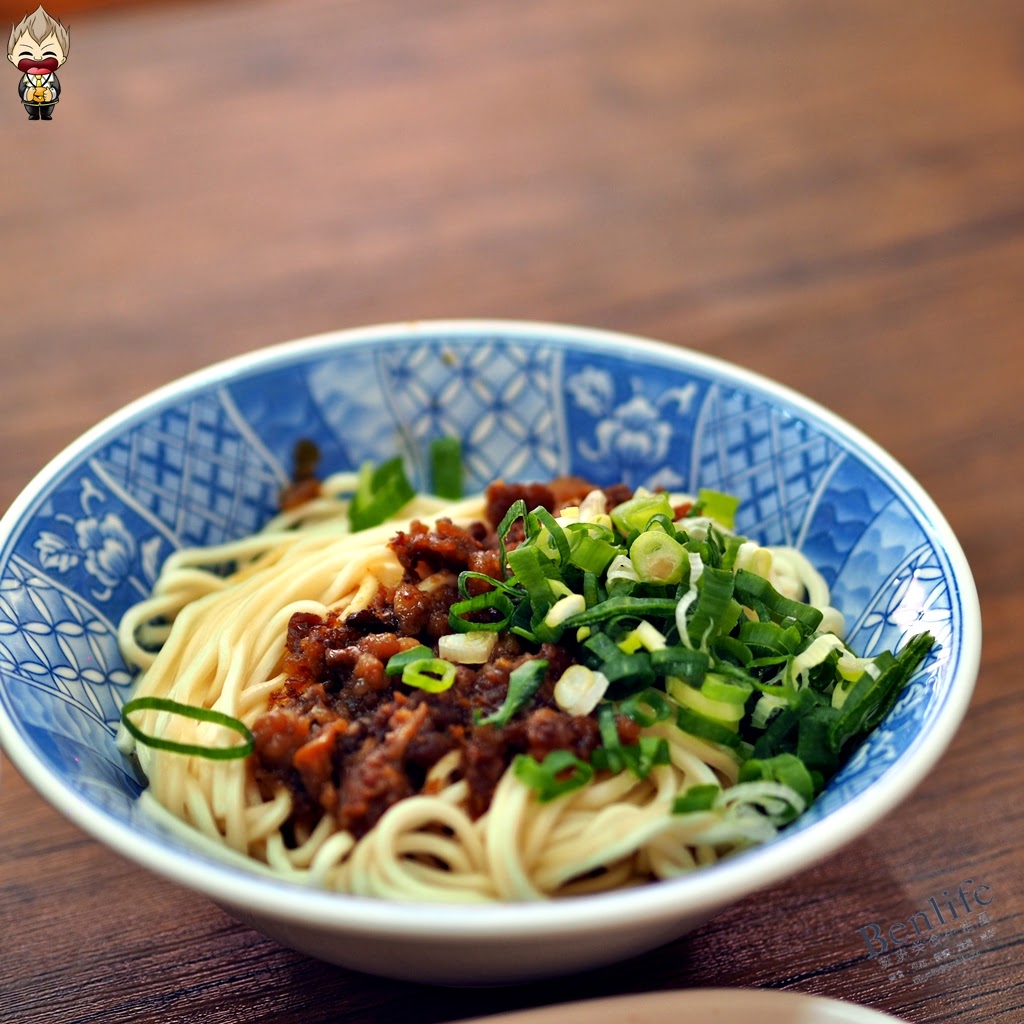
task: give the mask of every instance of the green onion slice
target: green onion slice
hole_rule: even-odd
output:
[[[721,791],[720,787],[713,783],[691,785],[686,791],[675,799],[672,809],[672,814],[682,814],[707,811],[711,810]]]
[[[526,754],[517,755],[512,764],[513,772],[520,781],[535,792],[540,802],[547,802],[586,785],[593,778],[593,767],[567,750],[554,750],[547,754],[542,763]]]
[[[928,632],[914,636],[889,665],[874,679],[867,672],[856,682],[842,706],[836,720],[831,724],[829,734],[833,748],[837,750],[854,737],[865,734],[875,727],[890,710],[906,682],[924,659],[934,643],[934,637]]]
[[[634,689],[650,686],[655,680],[655,672],[652,666],[651,656],[646,650],[630,654],[624,653],[606,633],[596,632],[583,642],[584,648],[598,660],[597,666],[611,683],[627,682],[633,684]]]
[[[778,782],[794,790],[803,800],[806,806],[810,805],[814,798],[814,784],[810,773],[801,759],[793,753],[782,753],[766,759],[750,758],[741,766],[738,781],[742,782],[763,780]],[[796,817],[795,813],[789,817]]]
[[[219,711],[181,703],[172,699],[153,696],[144,696],[129,700],[122,706],[121,721],[127,731],[136,741],[152,748],[185,755],[202,757],[212,760],[232,760],[246,757],[253,751],[254,737],[246,725],[238,719]],[[149,735],[137,727],[131,720],[130,715],[140,710],[157,710],[200,721],[209,722],[223,726],[239,734],[245,742],[229,747],[214,747],[198,744],[185,743]]]
[[[522,597],[522,591],[515,586],[504,580],[497,580],[487,574],[471,570],[463,570],[458,576],[458,590],[463,599],[470,599],[468,585],[471,580],[476,580],[489,585],[489,589],[499,589],[514,600]]]
[[[650,657],[654,669],[662,675],[680,677],[690,685],[699,687],[710,665],[709,654],[679,645],[675,645],[651,652]]]
[[[682,731],[694,736],[727,746],[736,747],[740,745],[740,739],[735,730],[724,724],[692,708],[683,706],[678,708],[676,719],[676,724]]]
[[[751,694],[754,688],[752,683],[740,677],[731,677],[717,671],[707,673],[701,687],[701,692],[709,699],[735,705],[744,705]]]
[[[734,528],[735,515],[740,499],[736,496],[705,488],[701,488],[698,492],[696,507],[700,510],[700,514],[715,521],[724,528],[730,530]]]
[[[515,606],[509,597],[498,588],[453,604],[449,610],[449,624],[454,632],[487,631],[499,632],[507,626],[515,611]],[[478,621],[463,617],[491,609],[499,612],[500,618],[494,621]]]
[[[510,675],[505,699],[501,707],[493,713],[478,720],[475,724],[486,725],[505,726],[517,712],[526,707],[539,688],[548,667],[548,661],[544,659],[533,659],[518,666]]]
[[[648,727],[672,717],[675,711],[672,704],[663,692],[649,687],[632,695],[620,702],[619,707],[619,712],[642,727]]]
[[[611,514],[612,521],[622,534],[627,537],[634,531],[644,531],[653,517],[663,515],[671,519],[673,511],[667,493],[658,491],[657,493],[636,495],[612,509]]]
[[[655,598],[635,597],[627,595],[609,597],[608,599],[565,621],[565,625],[570,628],[604,622],[624,617],[633,617],[642,618],[662,616],[670,616],[674,614],[677,602],[670,598]]]
[[[531,514],[548,534],[558,553],[558,562],[562,565],[569,563],[571,555],[570,548],[570,543],[562,527],[547,509],[539,505]]]
[[[668,743],[664,738],[649,736],[642,736],[637,744],[625,745],[618,744],[598,747],[591,753],[591,763],[594,768],[601,771],[607,771],[617,774],[627,767],[636,778],[646,779],[653,767],[670,763],[670,753]]]
[[[535,546],[524,544],[509,552],[506,557],[508,565],[514,575],[516,581],[525,591],[535,612],[543,615],[555,600],[555,596],[551,586],[551,580],[559,578],[556,564]]]
[[[622,753],[622,745],[619,737],[615,706],[609,703],[603,703],[598,710],[598,723],[602,746],[594,750],[591,756],[593,765],[601,770],[606,770],[617,774],[622,771],[625,766],[625,759]]]
[[[838,766],[838,751],[833,748],[830,734],[831,728],[839,714],[838,709],[825,705],[810,708],[800,719],[797,728],[796,754],[808,769],[822,771],[831,775]]]
[[[463,495],[463,465],[460,439],[451,436],[432,439],[429,448],[431,491],[439,497],[452,500],[459,500]]]
[[[805,637],[815,631],[823,618],[822,611],[812,606],[785,597],[777,592],[768,580],[747,570],[740,569],[735,572],[735,596],[744,605],[750,608],[763,620],[770,620],[784,626],[795,625]]]
[[[803,633],[795,626],[784,628],[772,621],[753,621],[744,619],[740,624],[737,638],[744,643],[755,657],[795,654],[804,640]]]
[[[728,632],[739,616],[739,606],[735,608],[736,618],[732,618],[733,604],[734,577],[730,571],[707,566],[702,573],[697,585],[699,595],[688,623],[688,633],[692,642],[703,646],[705,635],[710,639],[719,632]]]
[[[356,490],[349,507],[349,520],[351,529],[355,532],[380,524],[393,516],[415,496],[415,490],[406,476],[401,457],[397,456],[375,467],[371,462],[364,463],[359,470]]]
[[[430,659],[434,657],[434,653],[428,646],[419,645],[394,654],[388,661],[384,672],[389,676],[401,674],[406,666],[414,662]]]
[[[600,524],[585,522],[570,522],[565,525],[564,531],[569,541],[571,563],[585,572],[596,575],[604,572],[611,561],[620,551],[614,532],[609,528]]]
[[[629,555],[637,574],[643,582],[661,585],[678,584],[690,567],[686,550],[670,535],[658,530],[649,529],[637,536],[629,550]]]
[[[455,680],[457,670],[455,665],[443,659],[431,657],[408,662],[402,669],[402,683],[431,693],[439,693],[450,689]]]
[[[620,752],[630,770],[636,777],[643,779],[647,778],[654,766],[670,764],[670,755],[668,743],[664,738],[649,736],[642,736],[637,744],[620,746]]]
[[[500,566],[504,572],[507,555],[506,542],[507,536],[515,522],[520,518],[524,520],[524,527],[528,537],[530,526],[525,501],[520,498],[513,502],[506,512],[497,528],[497,534],[499,545]]]

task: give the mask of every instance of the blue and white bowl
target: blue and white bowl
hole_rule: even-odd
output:
[[[160,875],[207,895],[241,919],[301,951],[359,969],[439,983],[505,982],[574,971],[638,953],[679,936],[746,894],[805,869],[856,838],[909,794],[947,747],[968,705],[980,658],[980,614],[974,583],[958,542],[936,506],[901,466],[858,431],[822,408],[769,380],[699,354],[627,336],[546,324],[458,321],[391,325],[329,334],[258,351],[186,377],[137,401],[88,432],[42,471],[0,521],[0,742],[16,766],[42,795],[88,834]],[[166,555],[182,546],[217,543],[257,529],[271,514],[298,436],[317,440],[331,472],[405,452],[423,482],[417,455],[439,434],[462,437],[470,489],[499,477],[524,480],[573,473],[597,482],[729,491],[743,499],[736,529],[765,543],[799,545],[823,574],[847,620],[849,645],[864,655],[899,646],[904,637],[927,628],[939,641],[890,714],[807,813],[769,844],[672,882],[551,904],[426,907],[314,892],[227,865],[163,830],[136,808],[140,784],[114,745],[115,729],[132,680],[115,643],[122,612],[148,592]]]

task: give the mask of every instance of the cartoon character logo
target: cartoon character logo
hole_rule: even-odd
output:
[[[23,73],[19,85],[19,94],[30,120],[51,120],[61,89],[56,70],[66,61],[70,45],[69,30],[58,20],[50,17],[40,5],[35,11],[24,18],[12,28],[8,50],[9,61]]]

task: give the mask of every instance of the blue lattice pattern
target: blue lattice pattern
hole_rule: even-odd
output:
[[[421,451],[431,437],[452,436],[463,438],[468,486],[479,490],[499,474],[508,479],[557,476],[567,459],[560,446],[563,435],[557,428],[561,403],[556,389],[559,381],[557,352],[513,346],[499,340],[482,338],[470,347],[442,339],[413,353],[382,350],[379,356],[380,373],[402,432],[412,440],[414,450]]]
[[[253,446],[238,425],[225,394],[218,390],[162,411],[121,436],[97,454],[96,462],[123,494],[168,528],[183,546],[216,544],[233,535],[257,529],[266,517],[281,482],[279,473],[269,466],[262,450]]]
[[[700,485],[732,493],[741,499],[741,529],[769,543],[797,545],[816,509],[820,487],[843,453],[828,437],[786,409],[770,404],[762,395],[716,385],[709,391],[700,413],[694,439],[694,478]]]

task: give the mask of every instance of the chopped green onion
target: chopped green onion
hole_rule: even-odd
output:
[[[796,625],[805,636],[813,633],[820,623],[823,615],[821,610],[801,602],[786,598],[777,592],[768,580],[746,570],[740,569],[735,572],[735,593],[738,600],[753,611],[763,620],[769,619],[784,626]]]
[[[710,489],[700,488],[698,494],[696,506],[700,509],[700,514],[715,521],[723,528],[731,531],[734,527],[735,514],[739,504],[739,497]]]
[[[674,677],[670,677],[665,681],[669,696],[679,704],[734,732],[738,731],[739,724],[744,715],[744,706],[730,701],[725,701],[712,698],[705,692],[704,685],[697,689]]]
[[[653,767],[670,763],[670,755],[668,743],[664,738],[649,736],[641,736],[637,744],[619,746],[619,751],[629,769],[637,778],[646,779]]]
[[[813,800],[815,793],[814,783],[806,766],[800,758],[790,753],[783,753],[767,759],[751,758],[744,762],[740,769],[738,782],[743,782],[763,780],[777,782],[788,787],[797,793],[808,807]],[[796,817],[796,813],[791,812],[785,820],[791,820]]]
[[[634,531],[639,532],[644,531],[652,518],[663,514],[671,520],[672,510],[668,495],[664,491],[655,493],[641,493],[611,509],[611,519],[623,535],[628,537]]]
[[[720,567],[724,569],[733,570],[741,547],[746,542],[745,538],[737,536],[728,536],[725,540],[725,545],[721,556]]]
[[[692,686],[699,687],[710,664],[710,659],[707,653],[682,646],[670,646],[651,653],[651,662],[656,672],[663,675],[679,677]]]
[[[674,614],[677,602],[670,598],[648,598],[624,595],[609,597],[604,601],[567,620],[566,625],[573,627],[611,621],[623,617],[645,618],[651,616],[670,616]]]
[[[364,463],[359,470],[356,490],[350,503],[348,515],[351,529],[355,532],[380,524],[393,516],[415,496],[415,491],[405,473],[401,457],[397,456],[375,467],[371,462]]]
[[[755,704],[750,716],[750,724],[754,729],[765,730],[779,713],[784,709],[788,708],[789,704],[788,697],[776,694],[762,693]]]
[[[608,565],[618,552],[618,548],[604,535],[595,535],[591,530],[602,529],[604,534],[611,534],[608,530],[598,527],[594,524],[574,523],[566,527],[570,545],[570,562],[587,573],[598,574],[604,572]]]
[[[800,630],[795,625],[784,628],[772,621],[754,621],[747,619],[740,623],[738,638],[750,648],[755,657],[768,655],[795,654],[804,638]]]
[[[663,512],[657,512],[649,519],[645,528],[645,532],[649,532],[655,530],[660,530],[668,536],[678,540],[679,538],[672,516]],[[630,545],[635,537],[630,537]]]
[[[470,570],[464,570],[459,574],[458,581],[459,593],[464,600],[471,597],[468,587],[469,581],[476,580],[488,585],[488,589],[499,589],[514,600],[522,596],[521,590],[504,580],[497,580],[487,574]]]
[[[750,696],[754,688],[752,683],[740,677],[732,678],[720,672],[708,672],[701,685],[701,692],[710,700],[736,705],[742,707]]]
[[[619,712],[642,727],[648,727],[671,718],[674,712],[672,704],[662,692],[653,688],[647,688],[639,692],[631,695],[619,704]]]
[[[633,633],[643,647],[649,651],[661,650],[667,647],[665,636],[647,620],[642,620],[638,624]]]
[[[650,686],[655,680],[655,674],[651,662],[651,657],[645,650],[630,654],[624,653],[605,633],[596,632],[583,642],[584,648],[598,659],[600,670],[611,683],[631,683],[637,686]]]
[[[469,632],[448,634],[438,638],[438,656],[452,663],[470,665],[482,665],[488,662],[498,639],[497,633],[493,631],[474,630]]]
[[[621,772],[625,766],[625,760],[621,753],[622,747],[618,732],[617,713],[614,705],[610,703],[604,703],[598,707],[598,726],[602,745],[593,751],[590,759],[596,768],[616,773]]]
[[[401,674],[406,666],[414,662],[426,660],[434,657],[434,653],[428,646],[419,645],[397,653],[389,658],[385,669],[386,675],[391,676]]]
[[[728,632],[736,622],[740,612],[738,605],[733,601],[734,577],[730,571],[706,566],[698,583],[698,597],[688,624],[688,633],[692,643],[704,648],[712,635],[720,631]]]
[[[735,729],[716,720],[688,706],[681,706],[677,711],[676,724],[682,731],[699,738],[705,739],[718,744],[735,747],[739,745],[740,739]]]
[[[683,579],[684,571],[688,571],[689,563],[685,549],[672,537],[659,530],[647,530],[636,537],[629,550],[630,559],[641,581],[662,585],[676,584]]]
[[[799,713],[787,703],[772,716],[768,717],[764,730],[754,743],[754,757],[765,758],[794,747],[799,720]]]
[[[751,649],[739,639],[730,635],[720,635],[714,639],[710,645],[710,650],[722,666],[729,665],[737,667],[748,666],[753,659],[753,655]]]
[[[922,633],[912,638],[891,664],[875,679],[867,672],[855,683],[830,728],[830,737],[834,749],[839,749],[850,740],[873,729],[890,710],[906,682],[924,659],[934,643],[934,637],[929,633]]]
[[[143,696],[126,701],[121,710],[121,721],[125,729],[136,741],[152,748],[185,755],[202,757],[211,760],[231,760],[245,758],[253,751],[254,737],[246,725],[238,719],[219,711],[185,704],[171,699],[153,696]],[[132,722],[130,715],[141,710],[156,710],[222,726],[239,734],[245,742],[231,747],[214,747],[198,744],[185,743],[147,734]]]
[[[739,783],[724,791],[717,785],[693,786],[674,801],[675,814],[714,810],[719,823],[701,832],[701,842],[754,841],[795,817],[836,771],[849,744],[865,735],[888,711],[934,641],[927,633],[912,639],[898,657],[886,652],[872,658],[856,658],[836,637],[820,631],[821,610],[785,597],[751,567],[766,569],[767,549],[732,533],[737,501],[719,492],[702,490],[691,514],[703,516],[688,533],[675,517],[667,494],[642,491],[607,514],[566,512],[560,521],[542,506],[529,512],[523,500],[512,503],[497,529],[502,580],[467,570],[459,574],[459,599],[449,608],[452,634],[439,639],[437,657],[424,645],[389,659],[387,673],[427,689],[451,686],[459,664],[480,664],[489,656],[497,633],[506,631],[534,645],[562,642],[563,634],[575,638],[572,661],[551,690],[555,705],[570,714],[596,716],[600,741],[587,763],[567,750],[555,750],[542,762],[522,754],[513,761],[517,775],[545,801],[587,783],[596,770],[647,776],[656,765],[669,763],[670,747],[666,739],[644,734],[635,744],[622,744],[618,727],[627,719],[646,729],[662,721],[718,746],[742,769]],[[511,672],[501,707],[489,714],[475,710],[473,724],[503,728],[530,707],[549,670],[549,662],[534,655]],[[401,490],[390,475],[402,470],[394,459],[392,470],[361,471],[355,508],[379,505],[381,491]]]
[[[554,603],[555,597],[551,580],[559,578],[556,564],[537,547],[524,544],[509,552],[506,557],[509,567],[512,571],[518,584],[524,589],[535,611],[542,613]]]
[[[808,768],[831,774],[838,765],[838,752],[833,746],[831,738],[831,729],[839,713],[837,709],[827,705],[822,705],[811,708],[800,718],[797,729],[796,754]]]
[[[808,805],[798,792],[786,784],[766,779],[760,779],[737,783],[724,792],[717,802],[727,817],[738,815],[749,824],[755,825],[754,835],[750,837],[756,840],[761,830],[757,823],[768,825],[763,838],[770,838],[779,827],[792,821],[802,813]],[[708,841],[706,832],[702,839]]]
[[[613,659],[622,653],[616,643],[605,632],[594,632],[584,643],[584,648],[601,661]]]
[[[567,750],[560,749],[549,752],[542,763],[526,754],[517,755],[512,763],[513,772],[520,781],[534,792],[540,802],[548,802],[585,785],[593,778],[593,767]]]
[[[613,558],[606,570],[605,577],[609,596],[612,596],[614,586],[617,593],[619,587],[624,585],[628,594],[632,591],[632,584],[639,583],[639,577],[632,563],[627,554],[621,552]]]
[[[558,707],[575,717],[589,715],[604,696],[610,682],[603,674],[581,664],[572,664],[563,673],[554,687],[553,696]]]
[[[543,621],[550,628],[554,628],[563,624],[571,617],[585,610],[585,599],[582,594],[570,593],[558,599],[545,613]]]
[[[591,763],[595,769],[617,774],[627,768],[637,778],[646,779],[653,767],[670,763],[670,753],[667,741],[661,737],[642,736],[637,744],[623,745],[619,743],[616,735],[613,742],[597,748],[592,752]]]
[[[544,659],[533,659],[523,663],[511,672],[504,702],[498,710],[487,716],[479,719],[476,724],[503,727],[511,720],[514,715],[527,706],[539,688],[548,667],[548,661]]]
[[[499,546],[500,565],[504,571],[506,563],[506,543],[507,537],[514,523],[520,518],[524,520],[524,528],[528,531],[529,527],[528,516],[525,501],[520,498],[513,502],[506,512],[496,530]]]
[[[515,608],[510,598],[501,590],[495,589],[455,603],[449,608],[449,626],[456,632],[491,631],[497,632],[505,628],[514,614]],[[496,621],[479,621],[463,617],[494,609],[501,616]]]
[[[683,793],[675,799],[672,809],[672,814],[682,814],[707,811],[712,809],[721,792],[721,788],[713,783],[691,785]]]
[[[442,659],[431,657],[410,662],[402,669],[402,683],[409,686],[433,693],[439,693],[450,689],[455,681],[457,670],[455,665]]]
[[[463,462],[460,442],[458,438],[450,436],[433,439],[429,447],[431,490],[438,497],[458,501],[463,495]]]
[[[535,517],[541,529],[535,543],[540,543],[549,538],[555,549],[558,563],[563,565],[569,563],[571,555],[570,543],[563,529],[547,509],[539,505],[531,514]]]
[[[592,607],[604,599],[597,574],[590,572],[584,572],[583,581],[583,592],[585,599],[587,608]]]

